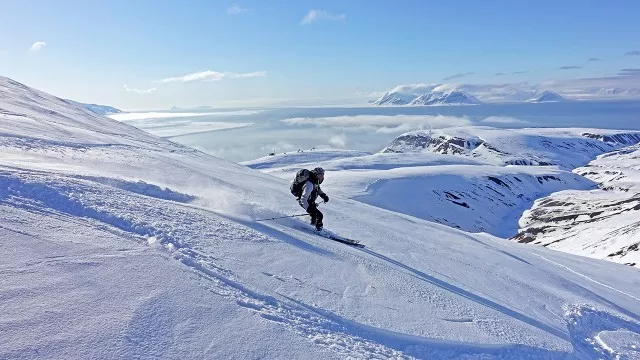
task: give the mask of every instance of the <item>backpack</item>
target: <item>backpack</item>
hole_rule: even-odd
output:
[[[291,193],[297,198],[302,197],[303,187],[306,182],[312,175],[311,171],[304,169],[300,169],[296,174],[295,178],[290,187]]]

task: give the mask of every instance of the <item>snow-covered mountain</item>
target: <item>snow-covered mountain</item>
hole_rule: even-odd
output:
[[[65,100],[74,105],[83,107],[99,115],[108,115],[122,113],[122,111],[116,108],[110,106],[94,104],[82,103],[70,100]]]
[[[385,93],[385,95],[377,99],[369,101],[370,104],[381,105],[409,105],[421,95],[424,99],[415,105],[426,105],[421,102],[438,97],[429,93],[445,93],[455,91],[463,94],[464,98],[459,94],[455,95],[464,101],[457,101],[456,104],[481,103],[493,104],[498,103],[532,103],[563,102],[575,100],[631,100],[640,98],[640,88],[635,86],[619,87],[584,86],[586,84],[577,84],[558,82],[548,82],[537,85],[524,83],[467,84],[461,83],[427,84],[415,84],[399,85]]]
[[[494,165],[530,165],[541,166],[552,165],[569,170],[586,164],[601,154],[640,142],[640,132],[629,131],[573,128],[567,129],[526,128],[522,129],[501,129],[472,126],[429,131],[414,131],[398,136],[381,152],[388,153],[435,153],[469,157]]]
[[[407,105],[417,97],[413,94],[405,94],[397,92],[387,92],[382,96],[378,99],[372,102],[373,105]]]
[[[640,292],[637,269],[503,240],[484,234],[473,234],[333,195],[324,208],[326,224],[335,233],[363,240],[366,249],[350,247],[316,235],[300,217],[263,222],[259,219],[300,213],[287,181],[190,149],[72,105],[60,99],[5,78],[0,78],[0,269],[2,273],[0,358],[16,359],[159,358],[275,358],[336,359],[350,358],[497,359],[531,358],[550,359],[633,358],[640,328]]]
[[[557,93],[547,90],[543,90],[541,91],[537,91],[533,92],[533,96],[525,101],[529,103],[536,103],[557,102],[562,102],[567,101],[566,99]]]
[[[269,157],[243,163],[284,179],[291,179],[299,168],[321,166],[328,171],[332,180],[326,185],[326,189],[339,195],[390,210],[474,232],[486,232],[503,237],[511,237],[518,232],[518,220],[524,211],[532,206],[535,200],[561,190],[574,189],[582,190],[596,188],[595,183],[570,171],[576,167],[584,165],[601,154],[640,141],[640,133],[592,129],[500,129],[484,127],[462,127],[427,132],[417,131],[401,135],[379,154],[328,159],[322,154],[279,154],[275,163]]]
[[[479,100],[472,96],[456,90],[451,91],[436,91],[418,96],[418,97],[411,101],[410,105],[414,106],[423,105],[451,105],[474,104],[478,104],[481,102]]]
[[[286,166],[281,164],[271,167],[265,162],[252,161],[249,165],[266,173],[290,180],[300,168],[322,166],[327,172],[327,184],[322,186],[326,192],[362,202],[385,209],[409,215],[472,232],[484,232],[503,237],[510,237],[517,233],[518,221],[523,211],[532,206],[534,200],[560,190],[594,188],[593,183],[571,172],[545,167],[518,166],[506,167],[487,165],[449,155],[427,154],[377,154],[365,156],[323,161],[309,157],[303,163]]]
[[[636,145],[603,155],[586,166],[575,170],[574,172],[597,183],[600,189],[589,191],[564,191],[536,201],[533,208],[524,213],[520,221],[521,231],[514,239],[524,243],[539,244],[554,249],[591,257],[605,259],[640,267],[640,146]]]
[[[386,93],[378,99],[371,103],[375,105],[406,105],[415,106],[438,105],[451,105],[480,104],[479,100],[473,96],[459,90],[456,84],[444,84],[439,86],[423,87],[403,91],[399,88]]]

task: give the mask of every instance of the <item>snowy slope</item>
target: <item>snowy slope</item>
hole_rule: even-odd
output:
[[[255,222],[257,218],[300,212],[288,191],[288,182],[190,149],[105,118],[101,118],[48,95],[0,77],[0,199],[1,285],[0,290],[0,358],[19,359],[88,358],[347,358],[584,359],[619,356],[634,358],[640,327],[640,288],[636,269],[465,232],[334,196],[325,209],[327,226],[337,233],[365,240],[367,248],[359,249],[332,242],[303,230],[303,221]]]
[[[382,152],[393,153],[405,153],[428,152],[468,157],[487,163],[497,165],[553,165],[569,170],[586,164],[600,154],[640,142],[640,132],[613,130],[572,128],[568,129],[535,128],[519,129],[501,129],[474,126],[468,127],[449,128],[430,131],[415,131],[401,135],[392,141]]]
[[[74,105],[83,107],[99,115],[108,115],[122,113],[122,111],[116,108],[110,106],[94,104],[82,103],[70,100],[65,100]]]
[[[539,244],[554,249],[591,257],[605,259],[640,267],[640,146],[637,145],[603,155],[585,167],[579,168],[573,171],[599,184],[600,190],[588,191],[574,191],[560,192],[536,201],[532,209],[524,213],[520,221],[521,231],[514,239],[524,243]]]
[[[640,139],[640,134],[591,129],[538,129],[510,130],[481,127],[463,127],[428,132],[418,131],[401,135],[379,154],[328,160],[313,153],[276,156],[278,163],[269,162],[268,157],[244,163],[249,166],[290,181],[300,168],[321,166],[329,172],[325,191],[386,209],[474,232],[485,232],[507,238],[518,234],[518,221],[524,211],[533,205],[534,200],[558,191],[572,189],[582,190],[596,188],[594,183],[568,170],[585,163],[606,151]],[[560,165],[560,170],[549,165]],[[543,166],[523,166],[519,165],[547,165]]]
[[[322,166],[328,172],[322,189],[327,193],[349,198],[382,208],[474,232],[487,232],[497,236],[508,237],[515,235],[518,229],[518,220],[524,211],[533,205],[534,200],[560,190],[594,188],[593,183],[573,173],[546,167],[528,167],[522,166],[502,167],[476,164],[472,165],[462,165],[448,164],[442,159],[427,160],[428,156],[414,158],[415,162],[411,163],[397,154],[380,154],[364,157],[313,163],[306,167]],[[289,180],[294,178],[296,172],[305,164],[261,170],[270,174]],[[382,161],[384,157],[393,156],[393,158]],[[449,161],[457,160],[450,155]]]

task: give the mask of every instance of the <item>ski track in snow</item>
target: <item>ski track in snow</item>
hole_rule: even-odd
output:
[[[537,256],[555,265],[565,269],[570,272],[575,274],[586,279],[599,285],[610,289],[625,295],[634,299],[640,302],[640,298],[637,297],[620,290],[605,284],[604,284],[585,275],[573,270],[568,267],[548,259],[538,254],[534,254]]]

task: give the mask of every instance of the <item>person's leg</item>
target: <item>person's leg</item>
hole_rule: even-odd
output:
[[[321,230],[323,227],[323,215],[316,207],[315,211],[316,210],[315,224],[314,224],[317,230]]]
[[[311,217],[311,224],[315,226],[317,230],[318,229],[321,229],[323,225],[322,221],[323,219],[323,215],[317,208],[315,203],[311,203],[308,207],[307,211]]]

